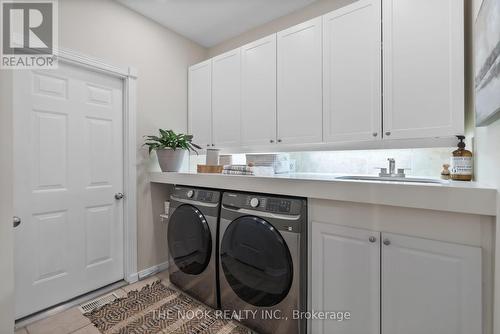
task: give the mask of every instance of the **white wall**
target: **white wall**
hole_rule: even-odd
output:
[[[476,178],[479,182],[493,186],[499,189],[499,194],[497,194],[498,209],[496,229],[496,244],[495,267],[500,269],[500,249],[498,241],[500,240],[500,230],[498,227],[500,223],[500,132],[500,119],[486,127],[476,127],[474,130],[474,138]],[[500,334],[500,271],[496,269],[495,276],[495,292],[494,331],[495,334]],[[481,6],[483,0],[472,0],[471,21],[474,22]],[[474,93],[471,89],[471,114],[473,117],[474,103]],[[473,51],[470,61],[473,65]],[[470,77],[472,88],[472,74]]]
[[[138,84],[137,146],[138,153],[138,270],[151,267],[167,260],[166,231],[165,226],[158,223],[153,223],[150,186],[148,179],[148,170],[158,168],[155,160],[148,157],[145,150],[140,147],[143,142],[143,135],[156,133],[159,127],[181,131],[186,131],[187,123],[187,67],[206,58],[208,53],[206,49],[115,2],[110,0],[64,0],[59,2],[60,46],[104,59],[113,64],[136,67],[139,73]]]
[[[13,206],[13,191],[12,144],[13,129],[12,124],[12,76],[10,71],[0,70],[0,179],[0,278],[0,333],[8,334],[13,332],[14,324],[14,280],[13,254],[13,230],[12,226]]]

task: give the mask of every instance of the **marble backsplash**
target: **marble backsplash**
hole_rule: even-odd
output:
[[[289,153],[290,159],[294,162],[295,168],[295,172],[314,173],[330,173],[353,174],[376,175],[380,171],[376,168],[388,166],[387,158],[396,158],[396,167],[409,169],[405,172],[410,176],[430,177],[439,178],[443,163],[449,163],[451,152],[456,148],[449,147],[443,148],[403,149],[381,150],[330,151],[306,152],[297,152]],[[195,172],[197,164],[205,164],[205,155],[194,156],[190,156],[189,169],[190,172]],[[233,164],[245,164],[245,154],[233,154]]]
[[[396,161],[396,168],[407,168],[406,174],[410,176],[431,177],[439,178],[443,163],[449,163],[450,159],[451,153],[456,148],[428,148],[424,149],[403,149],[381,150],[348,151],[306,152],[290,153],[290,159],[295,160],[296,172],[328,173],[354,174],[377,175],[379,171],[378,168],[388,166],[387,158],[394,158]]]

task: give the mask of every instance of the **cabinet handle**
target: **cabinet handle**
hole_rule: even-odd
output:
[[[389,131],[385,132],[386,137],[387,136],[390,136],[392,134],[390,133],[392,132]]]
[[[386,239],[383,241],[384,245],[389,246],[391,243],[389,239]]]
[[[280,139],[278,139],[278,142],[281,143],[283,141]]]
[[[378,135],[377,131],[376,133],[375,131],[372,135],[374,136],[372,137],[377,137]]]
[[[375,243],[377,239],[376,237],[372,236],[371,237],[370,235],[369,240],[371,243]]]
[[[20,218],[16,216],[14,216],[13,219],[13,226],[14,228],[18,227],[21,223],[21,218]]]
[[[216,145],[214,144],[210,145],[213,147]]]
[[[274,140],[272,139],[271,138],[270,143],[274,143]]]
[[[205,145],[208,147],[210,147],[210,144]]]

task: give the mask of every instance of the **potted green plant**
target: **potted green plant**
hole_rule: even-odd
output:
[[[184,158],[188,151],[197,153],[196,149],[200,149],[202,148],[192,142],[193,136],[185,134],[178,134],[171,130],[159,129],[160,136],[145,136],[146,142],[143,144],[149,148],[149,153],[156,150],[156,152],[161,169],[164,172],[176,172],[180,170]]]

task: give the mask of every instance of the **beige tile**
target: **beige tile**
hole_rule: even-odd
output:
[[[39,321],[33,324],[27,326],[28,334],[67,334],[84,327],[90,323],[89,319],[84,316],[83,315],[78,308],[73,308],[48,318]]]
[[[71,333],[72,334],[101,334],[99,330],[93,325],[89,325],[76,331]]]
[[[166,270],[161,272],[155,275],[157,276],[157,277],[162,280],[162,281],[165,285],[169,285],[169,274],[168,270]]]
[[[17,330],[16,329],[15,334],[28,334],[27,330],[24,328],[22,328]]]
[[[160,279],[156,276],[152,276],[145,279],[130,285],[126,286],[122,288],[124,291],[129,292],[135,290],[139,290],[143,288],[143,287],[156,281]]]

